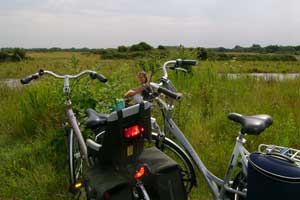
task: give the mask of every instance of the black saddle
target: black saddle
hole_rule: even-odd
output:
[[[107,121],[108,116],[109,116],[108,114],[104,114],[98,113],[92,109],[90,108],[89,107],[86,111],[86,113],[88,117],[86,121],[84,123],[87,128],[96,128],[102,125],[105,125]]]
[[[250,116],[247,116],[236,113],[230,113],[228,116],[229,119],[240,124],[241,124],[242,130],[241,128],[241,133],[244,134],[254,135],[258,135],[262,132],[273,123],[273,120],[271,116],[263,114]]]

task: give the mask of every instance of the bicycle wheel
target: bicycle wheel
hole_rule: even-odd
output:
[[[244,192],[247,188],[247,180],[245,176],[242,172],[239,172],[235,178],[233,184],[232,183],[232,188],[239,191],[243,191]],[[240,195],[235,193],[231,193],[230,195],[230,199],[233,200],[245,200],[246,198]]]
[[[196,184],[196,177],[194,168],[191,160],[187,153],[177,144],[169,138],[165,137],[164,141],[163,139],[163,144],[159,149],[165,153],[179,164],[182,170],[182,179],[184,183],[186,193],[188,194]],[[156,143],[157,140],[158,142],[158,134],[156,133],[152,133],[152,143]]]
[[[69,170],[69,174],[71,187],[75,185],[80,180],[81,180],[83,172],[83,162],[84,162],[82,158],[79,146],[79,143],[77,138],[74,134],[74,132],[72,128],[68,128],[67,130],[68,138],[68,152]]]

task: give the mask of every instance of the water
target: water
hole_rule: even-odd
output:
[[[17,88],[21,86],[20,80],[18,79],[0,79],[0,85],[2,85],[12,88]]]
[[[236,73],[220,74],[222,73],[218,74],[221,76],[225,76],[230,79],[235,79],[247,77],[253,77],[260,80],[276,80],[280,81],[287,80],[292,80],[296,79],[300,77],[300,73]]]

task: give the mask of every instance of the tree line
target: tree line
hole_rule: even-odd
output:
[[[271,45],[263,47],[257,43],[249,47],[244,47],[237,45],[233,48],[226,48],[222,47],[212,48],[197,47],[187,48],[181,45],[177,46],[168,46],[158,45],[156,48],[145,42],[141,42],[128,46],[122,45],[115,48],[86,48],[88,47],[80,48],[61,48],[57,47],[47,48],[30,48],[26,49],[20,48],[0,48],[0,61],[20,61],[26,59],[26,52],[78,52],[99,54],[104,59],[127,59],[140,58],[152,56],[164,58],[168,56],[170,52],[175,50],[181,51],[184,49],[193,57],[202,60],[255,60],[278,61],[295,61],[298,59],[293,55],[300,55],[300,45],[296,46],[289,46]]]
[[[23,49],[28,52],[34,51],[32,52],[57,52],[61,51],[68,52],[96,52],[108,50],[116,50],[119,52],[126,52],[143,51],[147,51],[155,49],[163,50],[179,48],[179,46],[170,46],[158,45],[156,48],[145,42],[139,42],[141,43],[134,44],[129,46],[121,45],[116,48],[89,48],[85,47],[81,48],[61,48],[57,47],[47,48],[31,48]],[[244,47],[237,45],[232,48],[219,47],[213,48],[209,48],[203,47],[203,48],[219,53],[228,53],[232,52],[241,53],[277,53],[284,54],[284,53],[300,55],[300,45],[292,46],[270,45],[263,47],[258,44],[254,44],[249,47]],[[6,47],[8,48],[1,48],[0,52],[12,53],[16,48]],[[16,49],[22,49],[21,47]],[[199,48],[198,46],[194,48]]]

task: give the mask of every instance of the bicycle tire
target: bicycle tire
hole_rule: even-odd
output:
[[[160,147],[157,146],[158,148],[172,158],[179,164],[182,169],[183,176],[183,180],[185,188],[186,193],[189,194],[194,186],[196,186],[196,176],[193,164],[188,154],[175,142],[169,138],[165,137],[163,141],[162,142],[163,145]],[[158,141],[158,134],[156,133],[152,133],[152,142],[155,143]],[[176,154],[171,155],[169,151],[168,150]],[[173,156],[175,155],[178,157],[177,158]],[[180,159],[180,164],[179,162]]]
[[[70,182],[71,186],[73,186],[82,178],[83,168],[84,161],[83,160],[80,152],[79,143],[76,136],[75,137],[74,132],[72,128],[68,128],[67,130],[68,142],[68,158],[69,170],[69,174]]]

